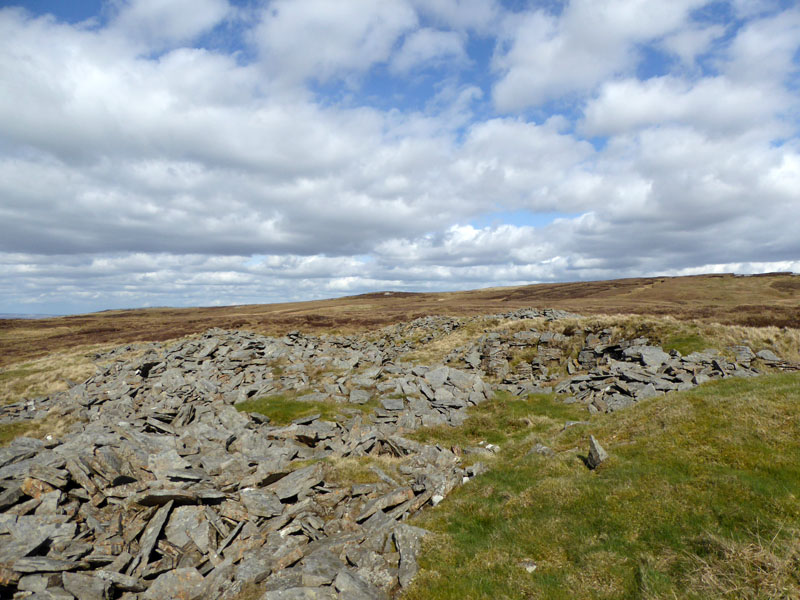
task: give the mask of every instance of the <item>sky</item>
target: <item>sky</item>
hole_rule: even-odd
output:
[[[0,313],[68,314],[115,308],[155,306],[204,306],[306,300],[383,290],[438,291],[546,282],[726,272],[800,271],[800,5],[795,1],[763,0],[379,0],[38,0],[0,3]]]

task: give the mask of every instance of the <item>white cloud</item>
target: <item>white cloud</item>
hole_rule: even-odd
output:
[[[251,36],[261,50],[265,69],[273,78],[295,82],[311,79],[323,82],[335,77],[344,77],[361,74],[374,64],[387,62],[398,37],[417,26],[416,12],[403,0],[383,0],[377,3],[370,0],[349,0],[345,2],[331,2],[327,0],[307,0],[300,2],[276,0],[264,9],[261,22]]]
[[[458,30],[472,29],[482,33],[490,31],[496,24],[497,20],[501,17],[503,10],[496,0],[411,0],[419,12],[440,24]]]
[[[782,84],[790,74],[798,72],[798,66],[795,60],[800,44],[800,9],[794,8],[753,21],[744,25],[733,40],[727,55],[719,61],[721,69],[734,80],[749,84],[758,84],[771,83]]]
[[[687,66],[692,67],[697,57],[708,51],[714,41],[722,37],[725,33],[725,28],[720,25],[712,25],[708,26],[697,26],[677,31],[665,37],[662,41],[662,46],[679,57]]]
[[[458,33],[451,31],[440,31],[428,28],[422,28],[409,35],[405,39],[401,48],[393,57],[390,67],[396,73],[404,73],[418,67],[423,68],[442,65],[446,63],[450,66],[463,64],[468,61],[464,46],[464,39]]]
[[[560,96],[589,91],[606,78],[628,72],[636,64],[636,44],[669,34],[685,23],[692,9],[704,4],[706,0],[615,0],[604,2],[589,0],[574,0],[566,5],[561,15],[554,16],[542,10],[507,17],[508,49],[497,54],[495,65],[502,75],[493,91],[496,107],[502,111],[514,111],[537,105]]]
[[[162,0],[119,0],[116,4],[117,13],[110,29],[110,35],[121,35],[149,47],[189,41],[201,34],[210,30],[231,13],[231,8],[226,0],[170,0],[166,3]]]
[[[770,127],[770,122],[776,114],[790,103],[790,98],[781,88],[740,85],[723,76],[706,78],[694,83],[671,75],[642,81],[632,78],[607,82],[602,87],[597,98],[588,102],[584,112],[585,117],[583,128],[590,135],[606,135],[623,133],[643,127],[680,123],[688,124],[701,130],[728,133],[759,128],[768,136],[779,131],[775,126]]]

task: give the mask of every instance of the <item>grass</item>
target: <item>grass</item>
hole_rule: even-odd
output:
[[[110,348],[103,346],[81,346],[22,363],[13,364],[0,371],[0,404],[12,403],[28,398],[51,395],[68,389],[69,381],[80,383],[96,373],[97,366],[91,357],[96,353]],[[130,352],[120,358],[127,360],[135,357],[135,352]]]
[[[14,439],[21,436],[25,436],[38,438],[42,438],[47,435],[52,435],[58,437],[64,434],[76,420],[72,417],[64,417],[48,416],[44,418],[36,420],[23,421],[7,424],[0,424],[0,447],[7,445]]]
[[[568,405],[552,402],[550,395],[531,395],[526,398],[516,397],[507,392],[501,391],[496,393],[494,399],[471,409],[469,417],[461,427],[456,428],[446,425],[420,429],[406,436],[411,439],[428,444],[438,444],[449,447],[456,446],[477,446],[481,441],[502,446],[510,442],[519,442],[533,435],[553,431],[563,425],[563,421],[585,419],[587,415],[585,411],[573,405]]]
[[[0,446],[5,446],[17,437],[25,435],[33,431],[37,426],[36,422],[28,421],[6,424],[0,424]]]
[[[276,394],[239,403],[236,407],[238,411],[257,413],[267,416],[273,425],[288,425],[297,419],[319,413],[322,420],[334,421],[346,414],[342,409],[355,409],[364,413],[371,412],[379,404],[376,398],[362,405],[346,404],[340,404],[333,401],[302,401],[302,395],[292,394]]]
[[[442,505],[425,513],[415,523],[436,532],[428,538],[420,561],[423,569],[405,599],[490,598],[692,598],[800,598],[800,416],[800,375],[782,374],[744,380],[724,380],[689,391],[647,401],[628,411],[591,417],[590,425],[563,430],[563,421],[573,410],[546,397],[502,402],[472,417],[461,441],[490,434],[476,427],[482,418],[485,426],[512,426],[494,434],[506,442],[487,473],[455,491]],[[612,456],[594,472],[583,465],[589,432],[596,436]],[[556,450],[556,457],[525,456],[535,440]],[[519,565],[527,558],[538,567],[530,574]]]
[[[379,469],[397,481],[406,479],[397,469],[406,459],[387,456],[363,456],[361,457],[330,457],[323,460],[325,471],[325,481],[336,486],[344,487],[355,484],[379,483],[381,479],[374,469]]]

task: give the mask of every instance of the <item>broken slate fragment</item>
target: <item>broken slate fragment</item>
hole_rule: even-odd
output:
[[[267,489],[263,490],[247,488],[240,491],[240,498],[249,513],[256,516],[269,517],[280,515],[283,510],[283,506],[275,493]]]
[[[63,575],[63,587],[70,593],[81,600],[107,600],[110,588],[110,582],[85,574],[64,572]]]
[[[756,352],[756,357],[757,357],[766,362],[779,362],[782,360],[775,353],[768,349],[764,349]]]
[[[172,600],[201,600],[205,594],[205,578],[194,568],[180,568],[161,574],[142,596],[142,600],[162,600],[168,598]]]
[[[297,470],[290,473],[281,479],[270,485],[267,488],[276,494],[281,501],[286,501],[295,496],[299,497],[307,492],[314,486],[322,482],[322,465],[318,463]]]
[[[393,531],[394,540],[400,555],[400,559],[398,577],[400,586],[404,588],[408,586],[418,570],[417,557],[419,553],[421,540],[429,532],[424,529],[404,524],[399,524]]]

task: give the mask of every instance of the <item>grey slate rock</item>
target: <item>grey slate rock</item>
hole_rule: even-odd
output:
[[[171,600],[202,600],[205,596],[205,578],[194,568],[178,568],[160,575],[142,596],[142,600],[163,600],[167,598]]]
[[[355,404],[364,404],[368,402],[371,398],[371,394],[365,390],[355,389],[350,392],[349,398],[349,402]]]
[[[589,449],[589,454],[587,460],[587,464],[590,469],[595,469],[603,462],[608,459],[608,454],[597,441],[594,436],[590,436]]]
[[[295,587],[279,590],[273,590],[265,592],[263,596],[259,600],[338,600],[348,596],[341,596],[331,587]]]
[[[266,488],[275,493],[280,500],[284,501],[296,496],[302,496],[314,486],[322,482],[322,466],[318,463],[294,471]]]
[[[768,349],[764,349],[757,352],[756,356],[765,362],[770,363],[781,362],[781,358],[776,355],[775,353]]]
[[[402,398],[384,398],[381,400],[381,404],[385,410],[394,411],[402,411],[404,408],[404,402]]]
[[[63,588],[80,600],[107,600],[110,596],[110,583],[94,576],[78,573],[72,573],[66,572],[62,574]]]
[[[266,517],[273,517],[281,514],[283,510],[283,506],[278,496],[274,491],[267,489],[262,490],[250,488],[245,488],[239,492],[242,503],[250,514],[257,516]]]
[[[338,573],[334,582],[334,587],[339,593],[341,598],[346,598],[349,600],[388,600],[388,595],[384,593],[378,588],[356,575],[346,570],[343,570]]]
[[[393,533],[394,539],[400,555],[400,559],[398,577],[400,586],[404,588],[409,585],[419,569],[417,559],[420,549],[422,539],[429,531],[419,528],[404,524],[400,524],[394,528]]]
[[[526,456],[535,455],[539,455],[549,457],[555,456],[555,452],[551,448],[540,443],[536,443],[526,454]]]

